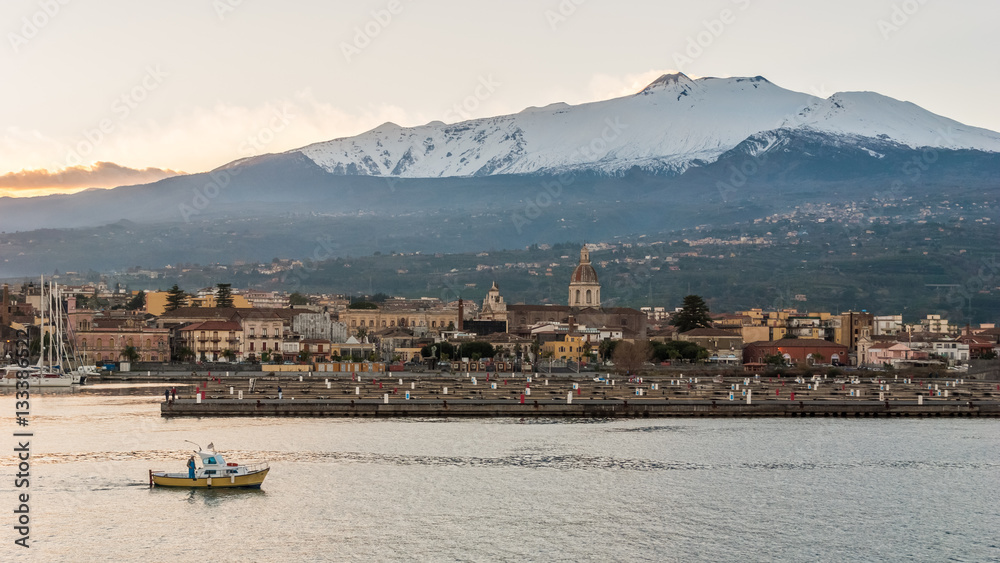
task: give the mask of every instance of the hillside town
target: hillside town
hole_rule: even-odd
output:
[[[820,366],[895,369],[923,367],[964,371],[972,359],[994,359],[1000,351],[1000,329],[994,324],[957,326],[936,314],[907,323],[901,314],[878,314],[864,310],[835,313],[761,309],[709,314],[701,323],[678,322],[686,309],[649,305],[638,309],[602,306],[601,284],[590,258],[590,248],[584,246],[568,283],[565,305],[509,303],[495,282],[482,302],[433,298],[406,299],[380,295],[362,299],[333,294],[305,294],[233,289],[226,283],[188,293],[175,286],[170,291],[126,292],[99,284],[58,287],[69,343],[80,363],[117,369],[127,366],[177,363],[306,364],[343,361],[378,362],[387,366],[440,369],[460,360],[466,369],[537,370],[541,366],[576,369],[614,365],[617,343],[644,343],[648,350],[640,359],[645,367],[682,362],[759,372],[777,366]],[[19,287],[4,286],[0,322],[3,329],[3,355],[9,362],[14,356],[12,332],[25,329],[34,343],[43,339],[41,283],[25,282]]]

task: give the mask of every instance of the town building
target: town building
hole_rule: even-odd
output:
[[[848,358],[848,348],[844,345],[838,343],[814,339],[784,339],[776,341],[746,343],[743,349],[743,364],[765,365],[770,357],[781,356],[787,364],[796,365],[800,364],[809,365],[824,363],[829,363],[834,365],[847,364]]]

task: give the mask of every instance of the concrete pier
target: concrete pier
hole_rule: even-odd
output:
[[[688,378],[645,376],[640,380],[617,379],[611,382],[604,375],[584,374],[550,377],[549,385],[532,389],[532,395],[526,395],[526,375],[504,375],[495,385],[478,385],[459,375],[407,374],[401,386],[395,373],[390,380],[370,373],[354,379],[348,374],[306,376],[278,374],[244,378],[229,377],[209,381],[201,402],[188,394],[161,404],[161,416],[442,417],[771,417],[993,417],[1000,416],[1000,395],[994,382],[968,382],[949,386],[950,394],[939,393],[925,380],[888,384],[877,376],[863,379],[824,380],[817,386],[814,380],[782,378]],[[741,386],[739,401],[728,398],[737,384]],[[743,390],[754,397],[752,401],[743,400]],[[231,386],[242,395],[230,394]],[[283,392],[279,400],[277,390],[280,385]]]

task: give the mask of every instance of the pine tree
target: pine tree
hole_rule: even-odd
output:
[[[179,288],[177,284],[174,284],[172,288],[168,291],[167,300],[166,311],[173,311],[184,305],[187,295],[184,291]]]
[[[682,309],[674,317],[670,322],[682,333],[698,328],[708,328],[712,326],[712,322],[709,313],[709,309],[701,297],[697,295],[689,295],[684,298]]]
[[[217,283],[216,302],[216,307],[223,308],[233,308],[233,298],[231,290],[231,284]]]

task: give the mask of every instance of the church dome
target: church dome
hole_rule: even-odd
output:
[[[589,251],[585,245],[581,250],[580,255],[580,261],[578,265],[574,270],[571,279],[571,284],[597,284],[599,283],[596,271],[591,264]]]
[[[571,283],[579,283],[594,284],[599,283],[598,280],[596,271],[590,263],[581,263],[575,268],[571,278]]]

